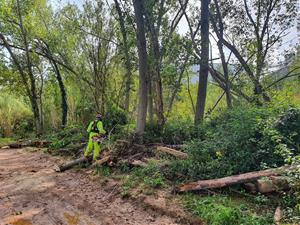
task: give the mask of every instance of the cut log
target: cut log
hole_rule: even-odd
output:
[[[188,158],[188,154],[177,150],[166,147],[158,146],[156,149],[157,151],[169,154],[175,156],[177,158],[182,159],[186,159]]]
[[[271,176],[265,179],[258,179],[257,182],[257,191],[264,194],[278,191],[287,190],[289,189],[289,185],[287,180],[285,177],[279,176]]]
[[[96,160],[93,164],[93,166],[98,166],[102,165],[111,160],[111,156],[106,156],[102,158],[98,160]]]
[[[81,158],[71,161],[65,164],[58,166],[57,164],[54,169],[55,169],[56,172],[63,172],[74,167],[75,166],[85,162],[89,162],[90,160],[90,159],[85,157],[81,157]]]
[[[277,169],[271,169],[260,171],[246,173],[222,178],[209,180],[203,180],[186,184],[184,184],[175,188],[175,192],[180,193],[180,192],[193,191],[199,191],[203,190],[221,188],[233,185],[247,183],[255,181],[263,177],[267,177],[279,175],[281,173],[288,170],[293,168],[289,166],[284,166],[286,167],[275,168]]]

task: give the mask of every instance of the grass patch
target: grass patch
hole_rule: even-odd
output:
[[[0,138],[0,147],[5,146],[11,143],[15,142],[16,141],[12,138]]]
[[[202,197],[191,194],[188,194],[183,197],[184,202],[187,209],[194,214],[206,220],[208,224],[213,225],[262,225],[273,224],[273,213],[264,213],[264,215],[261,215],[255,212],[253,205],[246,202],[236,201],[232,197],[218,195],[212,196]]]
[[[161,188],[165,186],[166,182],[165,178],[164,177],[159,170],[158,166],[154,163],[150,163],[147,167],[143,168],[133,168],[126,177],[125,175],[124,177],[122,187],[122,196],[124,197],[128,197],[130,196],[132,191],[138,189],[140,193],[149,194],[154,193],[155,189]],[[128,173],[128,168],[124,167],[125,172]]]

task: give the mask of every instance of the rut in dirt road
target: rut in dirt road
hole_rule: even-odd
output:
[[[173,218],[159,214],[152,210],[146,210],[139,206],[135,206],[133,202],[124,200],[114,193],[114,186],[104,188],[98,183],[92,180],[83,172],[70,171],[58,174],[52,168],[59,160],[44,154],[38,153],[30,153],[23,150],[9,149],[11,150],[0,150],[0,225],[51,225],[109,225],[118,224],[122,225],[131,224],[141,225],[146,224],[155,224],[159,225],[180,224]]]

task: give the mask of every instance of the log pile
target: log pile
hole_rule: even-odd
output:
[[[101,159],[100,159],[93,163],[93,166],[106,164],[110,166],[117,166],[126,165],[130,167],[146,167],[150,159],[154,159],[157,153],[162,153],[171,155],[179,159],[185,159],[189,156],[187,154],[180,151],[159,145],[154,146],[150,147],[145,145],[141,145],[127,140],[117,140],[115,144],[112,149],[104,149],[101,155]],[[77,159],[67,163],[65,165],[57,166],[56,169],[57,172],[62,172],[73,167],[82,163],[90,162],[83,157],[78,159]],[[165,166],[165,164],[162,165]]]

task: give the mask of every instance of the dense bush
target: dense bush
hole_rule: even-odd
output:
[[[162,129],[156,124],[147,124],[145,133],[144,137],[144,141],[147,143],[152,142],[161,142],[167,144],[181,144],[186,141],[189,141],[196,138],[199,139],[203,139],[205,134],[205,128],[202,126],[195,126],[193,122],[190,120],[183,120],[179,121],[170,121],[165,125],[163,129]]]
[[[115,106],[111,106],[107,111],[105,115],[104,124],[104,128],[108,131],[115,127],[115,132],[119,132],[117,128],[123,125],[127,124],[128,120],[127,115],[125,111]]]
[[[174,162],[171,171],[175,174],[180,174],[186,179],[204,179],[220,177],[251,171],[263,169],[267,167],[275,167],[283,165],[286,158],[290,156],[290,151],[287,147],[284,136],[277,130],[275,124],[279,110],[271,108],[244,107],[240,107],[227,111],[210,121],[206,126],[205,140],[195,139],[189,142],[186,150],[190,155],[190,159],[185,161],[180,161]]]
[[[62,130],[53,130],[50,134],[46,135],[45,134],[45,138],[51,142],[50,148],[53,149],[57,149],[69,147],[80,144],[82,142],[86,141],[88,137],[87,133],[83,127],[75,126],[69,126]]]
[[[291,108],[281,114],[275,125],[277,130],[285,137],[285,141],[287,142],[288,146],[298,153],[300,152],[300,109],[296,108]]]

